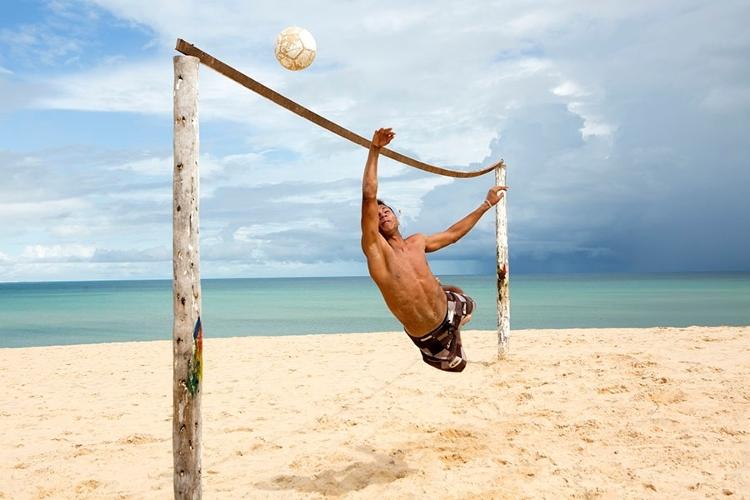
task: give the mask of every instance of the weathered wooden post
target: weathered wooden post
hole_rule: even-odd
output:
[[[173,200],[173,427],[173,475],[174,495],[175,499],[200,499],[202,494],[201,484],[202,420],[201,413],[202,351],[201,298],[199,236],[199,180],[198,159],[199,155],[198,92],[198,75],[199,59],[191,56],[175,56],[174,61],[174,141]]]
[[[498,355],[500,359],[505,358],[509,352],[510,320],[510,307],[509,280],[510,282],[507,222],[506,194],[496,206],[496,232],[497,280],[497,313],[498,335]],[[502,162],[495,168],[496,180],[496,185],[506,185],[506,164]]]

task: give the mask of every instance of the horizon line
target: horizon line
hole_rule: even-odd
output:
[[[599,271],[593,272],[518,272],[513,274],[519,276],[548,276],[552,277],[571,276],[598,276],[621,275],[664,275],[711,274],[715,275],[742,274],[750,274],[750,270],[714,271],[708,270],[704,271],[611,271],[603,272]],[[0,281],[0,285],[13,284],[75,283],[125,282],[173,281],[173,278],[113,278],[73,280],[48,280]],[[227,277],[203,277],[200,281],[239,280],[289,279],[322,279],[369,278],[367,274],[354,275],[314,276],[249,276]],[[464,274],[450,273],[436,273],[435,277],[446,276],[460,276],[464,277],[475,276],[491,277],[495,274],[468,273]]]

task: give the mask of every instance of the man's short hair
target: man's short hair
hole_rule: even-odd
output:
[[[382,205],[390,209],[393,214],[396,215],[396,211],[390,206],[384,202],[380,199],[377,199],[377,203],[378,205]]]

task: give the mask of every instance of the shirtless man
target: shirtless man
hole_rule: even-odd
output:
[[[362,231],[362,249],[367,259],[369,273],[381,292],[388,308],[404,327],[407,334],[420,350],[424,361],[431,366],[445,371],[460,372],[465,368],[466,362],[461,343],[459,327],[469,321],[476,303],[456,287],[441,285],[428,266],[426,253],[436,251],[457,241],[470,231],[486,211],[501,200],[507,187],[495,186],[489,190],[486,198],[480,206],[445,231],[430,235],[417,233],[404,239],[399,231],[399,222],[393,210],[377,198],[377,166],[380,149],[390,143],[396,134],[389,128],[380,128],[374,134],[363,176],[363,194],[361,223]],[[507,266],[503,266],[503,271],[507,273]]]

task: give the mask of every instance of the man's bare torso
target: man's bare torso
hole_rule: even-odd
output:
[[[389,206],[377,198],[378,189],[377,166],[380,150],[391,142],[395,135],[391,128],[380,128],[374,133],[363,175],[362,194],[362,249],[367,258],[369,272],[382,294],[389,309],[412,336],[421,337],[438,327],[445,317],[448,308],[446,295],[429,268],[425,253],[436,251],[458,241],[478,222],[482,215],[499,201],[506,186],[495,186],[490,189],[483,203],[463,218],[445,230],[428,236],[416,234],[404,239],[400,236],[398,219]]]
[[[439,283],[429,268],[425,253],[425,237],[419,233],[391,244],[382,237],[378,246],[382,249],[378,258],[373,259],[368,256],[368,268],[373,279],[380,290],[389,309],[404,326],[408,333],[414,336],[421,336],[435,329],[444,319],[447,308],[447,299]]]

